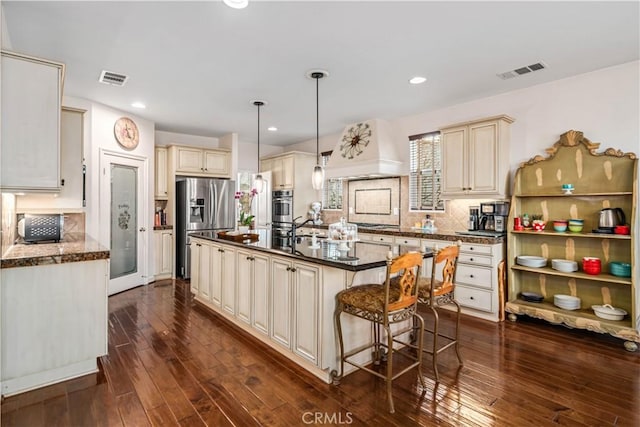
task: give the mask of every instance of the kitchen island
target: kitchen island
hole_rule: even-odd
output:
[[[336,294],[342,290],[362,283],[382,283],[385,277],[387,254],[395,256],[410,250],[421,250],[417,247],[366,242],[351,242],[349,251],[339,251],[337,244],[322,242],[315,248],[306,241],[296,245],[295,251],[272,250],[269,232],[261,231],[257,242],[235,242],[221,239],[214,233],[195,233],[191,235],[191,290],[197,302],[219,314],[248,333],[265,343],[327,383],[331,381],[330,372],[338,368],[339,353],[333,320]],[[372,339],[370,323],[351,316],[344,316],[343,327],[345,339],[353,348],[368,343]],[[433,254],[429,249],[424,252],[427,258]]]
[[[60,243],[17,244],[10,247],[2,256],[0,273],[1,285],[1,383],[2,394],[7,396],[69,379],[97,371],[97,358],[107,353],[107,289],[109,277],[109,250],[84,233],[67,234]]]

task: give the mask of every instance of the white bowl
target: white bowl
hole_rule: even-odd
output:
[[[554,297],[554,305],[555,305],[563,309],[570,310],[575,310],[580,308],[581,303],[581,299],[570,295],[556,294]]]
[[[622,320],[627,313],[625,310],[619,308],[613,307],[609,304],[603,305],[594,305],[591,307],[594,311],[596,316],[609,320]]]
[[[517,256],[516,261],[517,264],[529,267],[544,267],[547,263],[547,259],[542,257],[521,255],[522,256]]]
[[[552,268],[563,272],[574,272],[578,270],[578,267],[577,262],[569,260],[561,259],[552,259]]]

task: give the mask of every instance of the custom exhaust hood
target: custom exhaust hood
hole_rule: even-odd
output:
[[[343,178],[352,179],[366,177],[397,176],[408,174],[398,152],[398,147],[401,143],[388,122],[380,119],[373,119],[350,125],[345,128],[326,165],[325,172],[326,178]]]

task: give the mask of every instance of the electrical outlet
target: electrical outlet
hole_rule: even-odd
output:
[[[349,207],[348,210],[349,214],[353,214],[354,212],[354,211],[353,207]]]
[[[393,215],[395,216],[399,215],[399,208],[395,207],[393,209]]]

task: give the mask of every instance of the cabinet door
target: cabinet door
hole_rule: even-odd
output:
[[[230,153],[224,151],[220,151],[204,150],[204,173],[220,177],[229,177],[230,169]]]
[[[176,171],[179,172],[193,173],[197,173],[201,174],[203,171],[203,151],[200,149],[185,147],[177,147],[177,164]]]
[[[173,251],[173,233],[170,231],[163,231],[161,234],[161,253],[160,274],[172,275]]]
[[[60,161],[61,187],[58,199],[67,201],[65,207],[69,208],[73,206],[83,207],[83,202],[82,198],[83,194],[82,188],[83,184],[83,147],[84,111],[77,110],[73,109],[63,108],[61,112],[60,135]]]
[[[291,328],[292,306],[292,285],[291,264],[287,261],[274,258],[272,261],[271,299],[273,319],[272,320],[271,337],[273,341],[287,348],[291,349]]]
[[[295,307],[294,308],[295,317],[294,330],[294,352],[315,364],[318,364],[318,334],[319,278],[319,272],[318,268],[303,264],[293,264],[295,281],[294,298]]]
[[[163,147],[157,147],[155,150],[155,199],[168,199],[168,194],[167,153],[167,149]]]
[[[63,65],[3,52],[1,60],[1,131],[0,184],[3,190],[26,191],[60,191],[60,136],[61,90]]]
[[[466,192],[468,185],[467,170],[468,172],[466,148],[467,127],[459,127],[443,131],[442,136],[443,181],[442,186],[442,193],[447,194],[462,195]]]
[[[488,123],[479,124],[469,126],[468,155],[468,162],[469,176],[468,187],[471,193],[496,193],[498,190],[498,122],[490,122]]]
[[[236,266],[235,264],[236,260],[236,251],[228,246],[222,247],[222,273],[221,277],[222,293],[222,306],[224,310],[231,314],[236,314]]]
[[[253,262],[253,315],[252,324],[255,329],[267,335],[269,334],[269,306],[270,302],[269,293],[269,278],[270,280],[269,258],[261,255],[253,254],[254,261]]]
[[[211,281],[210,288],[210,300],[212,304],[218,307],[222,307],[222,279],[223,255],[222,248],[218,245],[211,245],[209,277]]]
[[[281,159],[281,169],[280,184],[279,182],[281,188],[294,188],[295,165],[294,156],[290,156],[286,156]]]
[[[270,160],[271,164],[272,176],[272,181],[273,189],[284,189],[283,178],[283,164],[281,158],[274,158]]]
[[[252,304],[251,291],[254,273],[252,257],[252,254],[247,251],[239,250],[237,252],[237,313],[236,315],[238,319],[249,324],[251,323],[251,310]]]
[[[200,277],[200,260],[201,244],[199,241],[192,239],[190,244],[191,256],[190,288],[192,293],[195,295],[199,295]],[[156,247],[158,247],[157,240],[156,241]],[[157,266],[157,260],[156,263]]]
[[[206,301],[212,301],[212,286],[215,286],[215,280],[212,280],[212,275],[215,271],[215,262],[216,258],[212,252],[212,245],[202,242],[199,247],[198,276],[199,283],[198,292],[199,297]]]

